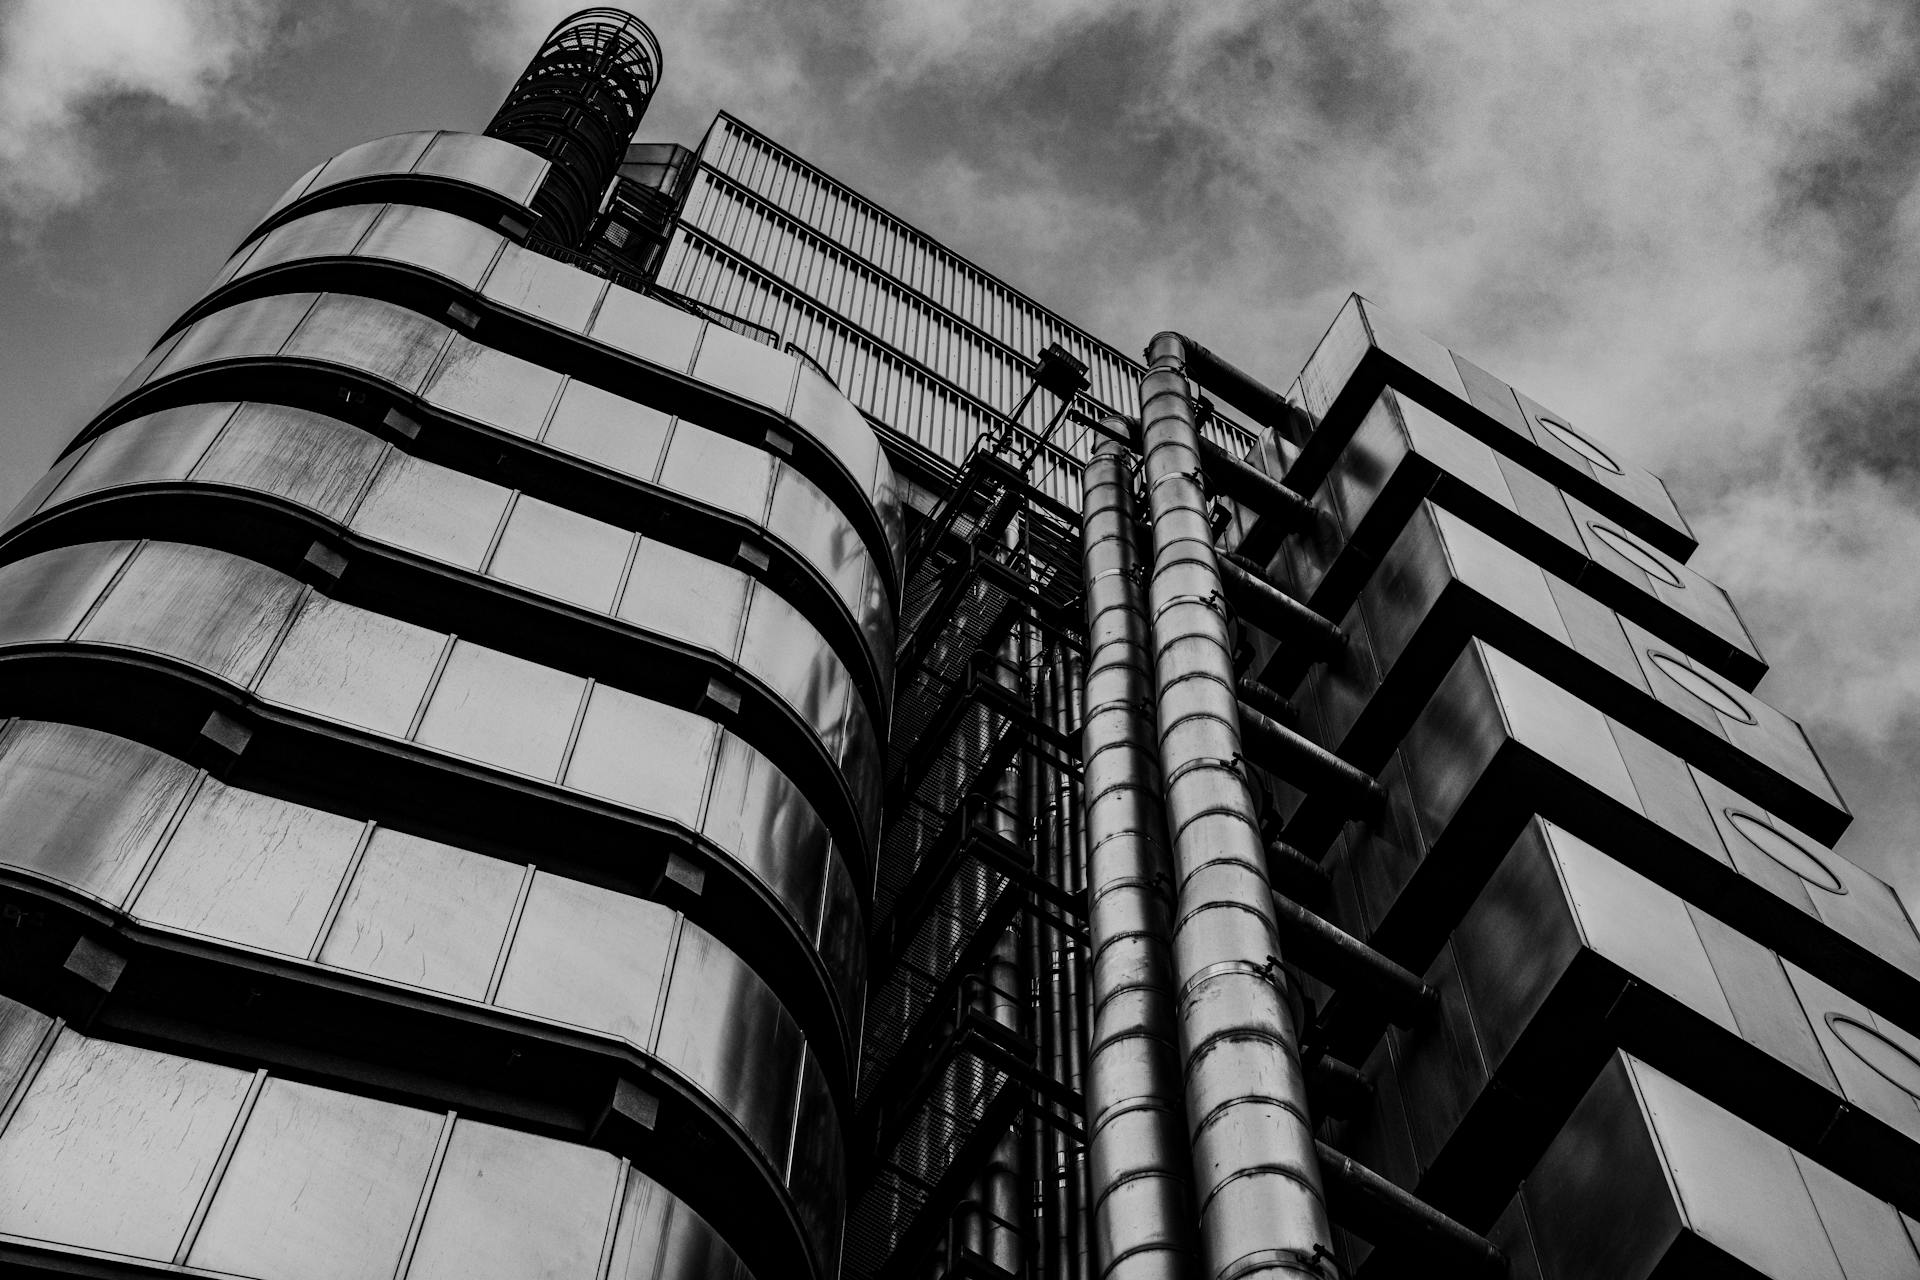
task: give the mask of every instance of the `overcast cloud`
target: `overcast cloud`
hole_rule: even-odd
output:
[[[1277,382],[1289,380],[1350,289],[1365,293],[1665,476],[1702,537],[1696,565],[1732,590],[1775,668],[1761,692],[1805,723],[1859,816],[1842,849],[1920,900],[1920,795],[1920,185],[1920,8],[1904,3],[1650,1],[1588,6],[1439,2],[1144,4],[984,0],[969,4],[771,1],[637,7],[662,37],[668,71],[643,134],[692,142],[723,106],[1125,349],[1162,327],[1183,327]],[[397,6],[181,0],[23,0],[0,11],[0,224],[5,225],[0,506],[24,489],[283,186],[317,159],[369,136],[427,126],[477,128],[564,4],[463,0]]]

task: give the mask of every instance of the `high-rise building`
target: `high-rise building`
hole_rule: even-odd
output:
[[[652,34],[626,13],[589,9],[555,28],[484,134],[410,133],[349,148],[296,181],[0,529],[0,1257],[23,1274],[704,1280],[1482,1275],[1590,1280],[1659,1276],[1920,1277],[1920,940],[1892,890],[1831,851],[1850,816],[1798,726],[1751,692],[1767,668],[1730,599],[1686,564],[1695,539],[1662,485],[1557,413],[1355,297],[1287,389],[1266,389],[1190,338],[1162,332],[1133,360],[725,114],[696,146],[632,141],[662,66]]]

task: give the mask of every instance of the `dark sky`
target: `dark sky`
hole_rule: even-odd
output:
[[[1277,383],[1289,381],[1348,291],[1363,292],[1667,478],[1704,543],[1693,563],[1732,591],[1775,668],[1760,692],[1805,723],[1859,817],[1840,849],[1920,899],[1920,246],[1920,6],[1899,0],[1494,5],[1464,0],[1130,4],[1104,0],[978,0],[962,5],[866,0],[638,5],[663,40],[667,76],[641,134],[693,143],[722,106],[1127,350],[1159,328],[1180,327]],[[369,3],[280,0],[0,0],[0,509],[33,480],[286,184],[319,159],[369,137],[430,126],[477,130],[564,4],[478,0]]]

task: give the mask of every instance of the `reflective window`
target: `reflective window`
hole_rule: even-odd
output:
[[[692,314],[623,288],[611,287],[592,324],[590,337],[658,366],[683,372],[688,368],[703,322]]]
[[[417,392],[452,334],[449,329],[395,304],[344,295],[323,295],[283,349],[284,356],[338,363],[388,380],[408,391]]]
[[[547,172],[548,161],[511,143],[479,135],[447,131],[439,133],[413,168],[413,173],[449,177],[493,190],[523,205],[528,203]]]
[[[550,445],[640,479],[651,480],[655,476],[672,417],[662,411],[636,403],[586,383],[569,381],[562,393],[543,440]]]
[[[611,286],[603,279],[518,246],[507,244],[485,283],[482,294],[506,306],[574,332],[584,332],[599,297]]]
[[[362,822],[269,796],[233,789],[212,778],[205,780],[132,908],[139,919],[302,958],[309,954],[362,832]]]
[[[785,774],[743,740],[726,733],[720,749],[720,760],[702,831],[719,846],[730,851],[774,890],[803,929],[811,935],[817,918],[827,855],[827,833],[815,810]]]
[[[0,829],[6,833],[0,852],[5,862],[88,892],[113,905],[120,905],[194,776],[193,768],[153,749],[113,735],[69,725],[22,720],[0,741]]]
[[[506,933],[524,868],[413,836],[383,829],[375,832],[318,958],[322,963],[472,999],[483,999]]]
[[[192,473],[196,481],[237,485],[288,498],[337,521],[344,519],[387,448],[380,440],[348,424],[317,413],[280,405],[242,404],[229,427]]]
[[[737,1117],[755,1142],[778,1167],[785,1155],[794,1106],[802,1043],[798,1028],[763,981],[713,937],[690,922],[684,925],[657,1047],[659,1056],[677,1066]]]
[[[661,475],[661,483],[670,488],[758,522],[763,518],[771,485],[773,461],[771,455],[758,448],[683,422],[674,434]]]
[[[515,503],[488,571],[501,579],[602,612],[611,610],[634,535],[625,530],[523,494]]]
[[[784,413],[789,403],[797,361],[775,348],[715,324],[707,324],[693,372],[695,377],[708,384]]]
[[[615,1035],[648,1049],[675,913],[662,905],[571,880],[540,873],[531,886],[494,1004]]]
[[[170,1259],[185,1230],[251,1082],[249,1072],[80,1036],[63,1031],[7,1128],[0,1144],[0,1197],[6,1232],[119,1253]]]
[[[193,1266],[276,1280],[355,1280],[394,1273],[444,1122],[440,1114],[271,1078],[265,1083],[186,1262]]]
[[[435,372],[424,395],[429,402],[448,411],[531,438],[538,436],[563,379],[560,374],[528,361],[489,349],[455,335],[446,359]]]
[[[235,277],[248,276],[274,265],[317,258],[349,256],[381,211],[380,205],[353,205],[324,210],[302,216],[276,229],[259,242]]]
[[[324,165],[311,190],[363,177],[408,171],[436,137],[430,130],[393,135],[357,145],[335,156]]]
[[[407,1280],[593,1280],[610,1223],[618,1169],[617,1158],[601,1151],[544,1139],[463,1119],[456,1123],[425,1219]]]
[[[469,288],[476,288],[503,242],[501,237],[457,216],[437,210],[405,205],[389,205],[355,252],[356,256],[378,258],[419,266]]]
[[[396,736],[405,735],[425,693],[446,640],[442,634],[316,594],[310,595],[258,688],[263,697],[334,719]]]
[[[137,554],[78,637],[89,641],[127,645],[175,657],[240,684],[251,681],[304,589],[296,581],[260,564],[217,550],[169,543],[148,543]]]
[[[705,782],[715,749],[718,726],[704,717],[607,686],[597,686],[593,691],[565,779],[566,785],[688,824],[697,821]]]
[[[182,406],[125,422],[97,437],[52,496],[52,502],[62,502],[93,491],[117,485],[186,477],[204,454],[236,406],[231,402]]]
[[[584,679],[465,641],[458,641],[452,650],[416,736],[424,744],[543,779],[555,778],[585,684]]]
[[[203,317],[183,331],[167,356],[157,364],[148,382],[207,362],[229,358],[266,356],[278,352],[317,300],[317,294],[282,294],[246,301]]]
[[[479,569],[509,499],[509,489],[396,451],[389,454],[350,524],[352,528],[373,538],[422,553],[460,567],[475,570]]]
[[[0,567],[0,644],[67,639],[135,546],[129,541],[56,548]]]
[[[728,657],[734,655],[750,580],[740,571],[655,539],[646,539],[638,546],[629,584],[620,602],[619,616],[644,628],[698,645]]]

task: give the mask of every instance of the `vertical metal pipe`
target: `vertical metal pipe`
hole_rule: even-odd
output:
[[[1083,473],[1083,563],[1088,636],[1083,701],[1083,806],[1087,849],[1091,970],[1091,1027],[1086,1089],[1095,1274],[1105,1280],[1184,1280],[1193,1272],[1192,1219],[1172,965],[1168,953],[1170,880],[1153,740],[1149,631],[1136,576],[1141,566],[1125,451],[1111,440],[1098,447]]]
[[[1320,1259],[1331,1243],[1319,1170],[1258,824],[1244,774],[1231,650],[1186,367],[1186,342],[1177,334],[1161,333],[1152,342],[1140,388],[1146,485],[1152,520],[1153,563],[1149,586],[1152,645],[1158,683],[1160,757],[1178,886],[1173,948],[1194,1174],[1206,1274],[1218,1280],[1280,1275],[1325,1276]]]

